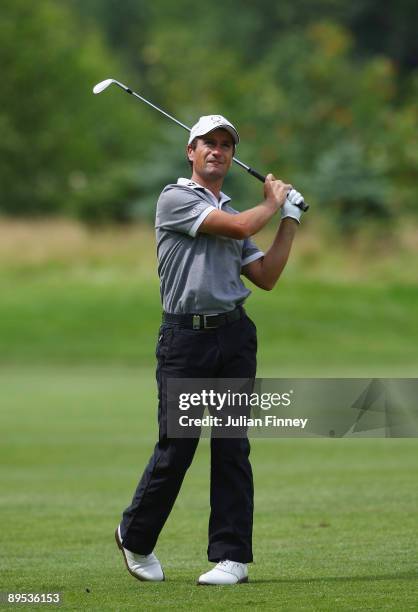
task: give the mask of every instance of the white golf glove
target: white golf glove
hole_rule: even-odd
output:
[[[304,201],[303,195],[294,189],[291,189],[287,195],[285,202],[281,208],[281,219],[288,218],[293,218],[299,223],[303,213],[302,209],[297,205]]]

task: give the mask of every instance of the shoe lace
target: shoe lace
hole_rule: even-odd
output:
[[[240,565],[240,563],[231,561],[229,560],[224,560],[220,562],[219,561],[218,565],[224,567],[229,567],[234,566],[239,567]]]

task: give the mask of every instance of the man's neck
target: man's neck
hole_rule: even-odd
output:
[[[210,182],[206,181],[199,176],[193,173],[191,179],[191,180],[212,192],[215,196],[218,201],[219,199],[222,186],[223,182],[223,179],[216,181]]]

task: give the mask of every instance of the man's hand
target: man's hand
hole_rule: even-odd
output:
[[[275,178],[273,174],[268,174],[265,181],[264,186],[264,191],[265,199],[270,205],[274,207],[276,211],[284,205],[288,192],[293,189],[291,184],[287,184],[280,180]]]
[[[303,213],[302,209],[298,206],[304,199],[302,195],[294,189],[291,189],[289,192],[281,209],[281,219],[288,218],[292,218],[299,223]]]

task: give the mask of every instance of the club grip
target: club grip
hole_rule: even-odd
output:
[[[264,183],[266,179],[267,178],[255,170],[250,167],[249,167],[247,171],[253,176],[259,180]]]
[[[267,178],[255,170],[253,168],[249,167],[247,171],[253,176],[259,180],[264,183],[266,179]],[[309,209],[309,205],[303,201],[301,203],[297,205],[301,210],[305,212]]]

